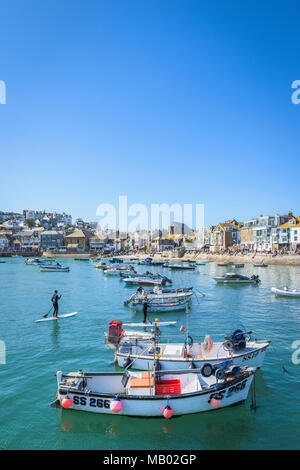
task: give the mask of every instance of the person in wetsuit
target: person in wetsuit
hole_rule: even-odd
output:
[[[58,301],[61,297],[61,294],[59,297],[57,290],[54,290],[54,293],[51,299],[52,303],[53,303],[54,311],[53,316],[56,317],[58,316]]]
[[[147,321],[147,316],[148,302],[146,299],[143,303],[143,310],[144,318],[143,323],[146,323]]]

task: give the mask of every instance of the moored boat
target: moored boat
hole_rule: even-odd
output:
[[[168,289],[164,289],[156,287],[152,290],[145,290],[140,286],[134,294],[126,301],[123,303],[126,305],[133,301],[137,302],[138,301],[146,301],[144,300],[153,301],[168,302],[172,301],[176,301],[180,300],[189,301],[193,295],[193,291],[192,288]]]
[[[219,369],[219,378],[213,375],[206,377],[202,375],[200,370],[182,371],[173,371],[133,372],[126,370],[122,372],[79,372],[64,374],[60,371],[56,372],[57,382],[57,388],[56,405],[71,409],[103,414],[116,414],[128,416],[157,417],[169,417],[209,411],[244,402],[246,398],[256,369],[244,367],[228,370]]]
[[[244,366],[245,365],[258,368],[262,367],[266,351],[270,344],[270,340],[254,341],[251,340],[251,332],[247,332],[237,329],[229,337],[225,337],[223,341],[213,341],[210,335],[206,335],[203,339],[190,336],[186,331],[184,342],[176,343],[165,342],[158,340],[155,347],[155,360],[158,361],[160,370],[177,369],[181,370],[195,368],[201,369],[208,362],[213,368],[221,364]],[[111,349],[111,345],[114,345],[115,351],[115,359],[120,367],[130,367],[141,370],[149,370],[153,367],[154,353],[154,349],[152,345],[153,336],[146,338],[134,340],[130,340],[125,330],[122,329],[122,322],[114,322],[117,326],[111,324],[107,333],[105,333],[105,345]]]
[[[154,278],[139,276],[141,277],[123,278],[124,283],[128,285],[137,286],[135,285],[148,286],[161,286],[165,285],[167,281],[164,277],[160,278]]]
[[[143,312],[143,307],[145,302],[147,302],[147,312],[163,312],[178,311],[185,310],[188,300],[183,299],[175,300],[171,298],[156,298],[158,299],[153,299],[145,301],[146,300],[141,300],[137,299],[132,301],[131,308],[137,312]]]
[[[227,273],[222,276],[218,276],[213,278],[218,282],[216,283],[233,284],[237,285],[242,284],[257,284],[261,282],[258,275],[253,275],[249,277],[234,273]]]
[[[290,289],[287,287],[281,288],[277,288],[273,287],[272,286],[271,291],[275,293],[276,296],[282,296],[289,297],[300,298],[300,290],[298,289]]]
[[[43,265],[44,266],[40,266],[40,272],[69,272],[70,268],[68,267],[59,266]]]
[[[191,263],[187,264],[188,263],[181,264],[169,263],[165,263],[163,266],[173,270],[195,270],[195,266],[194,262],[192,265]]]

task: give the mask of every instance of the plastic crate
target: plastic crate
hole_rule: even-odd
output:
[[[164,380],[156,381],[156,395],[174,395],[181,394],[181,383],[179,379],[173,379],[169,380]]]
[[[110,320],[109,327],[108,342],[111,343],[118,344],[122,337],[123,337],[124,331],[122,328],[122,321],[120,321],[112,320],[111,322]]]

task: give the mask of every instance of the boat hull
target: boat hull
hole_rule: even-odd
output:
[[[173,411],[173,416],[177,416],[210,411],[214,410],[210,400],[214,398],[221,401],[218,409],[223,408],[244,402],[247,398],[249,390],[253,377],[253,372],[252,374],[220,387],[219,390],[208,390],[182,395],[151,396],[139,395],[129,395],[117,394],[122,403],[122,410],[117,413],[118,415],[148,417],[162,417],[164,408],[169,405]],[[116,397],[116,394],[105,393],[101,394],[90,392],[87,394],[84,392],[74,392],[70,389],[61,387],[58,391],[58,399],[61,400],[67,396],[72,399],[72,403],[69,409],[77,410],[101,414],[116,414],[110,410],[111,401]]]
[[[271,291],[275,293],[276,296],[290,297],[295,298],[300,298],[300,290],[296,291],[292,291],[281,289],[275,288],[271,288]]]
[[[241,354],[236,354],[224,356],[217,358],[204,357],[200,359],[194,358],[165,358],[159,357],[160,370],[183,370],[190,369],[191,367],[199,369],[206,363],[208,363],[214,366],[227,361],[233,361],[234,365],[241,366],[246,366],[258,368],[262,367],[264,361],[266,350],[270,343],[265,343],[262,347],[254,351],[247,351]],[[147,356],[139,357],[131,354],[130,357],[134,362],[132,368],[139,370],[151,370],[153,366],[153,356]],[[125,364],[128,358],[128,354],[123,354],[117,351],[117,359],[119,367],[125,367]]]

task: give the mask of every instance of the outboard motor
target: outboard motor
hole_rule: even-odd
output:
[[[234,351],[239,351],[245,348],[246,348],[246,338],[245,334],[242,330],[238,329],[234,331],[230,339],[231,339],[232,345]]]
[[[252,275],[251,278],[251,280],[253,280],[257,283],[261,282],[258,275]]]

